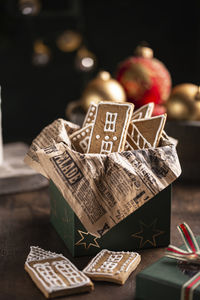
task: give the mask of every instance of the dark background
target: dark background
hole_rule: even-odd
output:
[[[65,108],[68,102],[79,99],[86,82],[95,75],[98,70],[104,69],[110,71],[114,77],[118,63],[132,54],[138,43],[144,40],[148,42],[153,49],[156,57],[165,63],[172,76],[173,85],[185,82],[199,84],[200,62],[199,56],[200,50],[200,26],[199,15],[200,3],[192,1],[187,2],[179,1],[172,3],[168,1],[160,1],[155,4],[151,1],[141,1],[125,0],[121,1],[107,0],[98,1],[90,0],[42,0],[43,8],[39,16],[33,17],[25,17],[20,15],[16,0],[0,0],[0,83],[2,91],[3,134],[4,142],[17,141],[25,141],[30,142],[39,132],[43,127],[59,117],[65,118]],[[85,42],[89,49],[97,56],[98,62],[96,69],[92,72],[86,74],[76,70],[74,65],[75,53],[63,53],[56,46],[55,42],[57,35],[67,29],[75,29],[80,31],[84,37]],[[50,47],[52,52],[52,58],[48,66],[38,67],[31,64],[32,46],[33,40],[41,36]]]

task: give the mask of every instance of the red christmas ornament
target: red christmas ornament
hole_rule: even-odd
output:
[[[167,111],[167,110],[165,106],[163,105],[161,105],[155,104],[152,116],[155,116],[160,115],[168,112]]]
[[[136,56],[130,57],[120,64],[117,73],[116,78],[121,84],[124,88],[127,95],[127,100],[135,104],[136,108],[138,108],[147,103],[152,102],[159,105],[163,105],[168,98],[171,90],[171,76],[166,68],[163,63],[153,57],[153,52],[151,48],[145,47],[140,46],[136,48]]]

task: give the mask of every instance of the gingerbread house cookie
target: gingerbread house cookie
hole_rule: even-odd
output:
[[[149,118],[153,115],[152,114],[154,108],[154,104],[155,103],[151,102],[149,103],[145,105],[144,105],[135,111],[133,112],[132,116],[132,120],[147,118]]]
[[[86,127],[88,125],[92,123],[94,123],[94,121],[96,114],[97,105],[95,104],[91,104],[88,109],[87,113],[83,122],[82,127]]]
[[[86,153],[88,149],[88,146],[90,138],[93,125],[91,124],[87,125],[87,126],[80,129],[76,131],[71,135],[70,134],[70,138],[73,148],[77,151],[82,153]]]
[[[140,119],[132,121],[131,122],[129,126],[129,137],[128,142],[134,150],[148,148],[152,147],[154,148],[158,146],[163,130],[166,120],[166,114],[162,115],[146,119]],[[125,149],[128,150],[132,150],[130,149]]]
[[[108,154],[112,152],[118,152],[123,151],[126,139],[128,128],[134,107],[134,105],[130,103],[126,103],[120,104],[122,103],[106,102],[100,102],[97,107],[97,110],[95,120],[92,131],[91,137],[88,148],[88,153],[95,153]]]
[[[133,139],[129,133],[127,133],[127,137],[126,139],[125,146],[124,150],[127,151],[132,151],[138,149],[136,145],[135,144],[134,140]],[[150,143],[149,145],[151,146]]]
[[[83,272],[93,280],[102,281],[108,281],[113,282],[119,284],[124,284],[129,276],[136,268],[140,262],[141,258],[139,254],[135,252],[123,252],[125,251],[118,252],[106,250],[104,249],[95,256],[88,265],[84,268]]]
[[[82,272],[77,269],[69,260],[62,255],[40,249],[42,248],[32,246],[29,254],[25,263],[25,269],[29,274],[32,279],[36,285],[42,292],[46,298],[50,298],[78,293],[87,292],[91,291],[93,288],[93,284],[89,278]]]

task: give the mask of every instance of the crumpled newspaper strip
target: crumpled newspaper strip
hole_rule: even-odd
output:
[[[53,181],[76,214],[84,226],[90,233],[99,237],[103,235],[110,229],[144,204],[174,181],[181,173],[181,169],[175,147],[171,140],[166,135],[162,138],[160,147],[154,149],[150,148],[144,150],[126,151],[119,153],[112,153],[108,155],[92,154],[82,154],[72,150],[68,136],[74,129],[74,124],[59,119],[58,121],[60,130],[67,130],[64,136],[63,132],[59,132],[59,143],[57,138],[55,139],[54,131],[51,131],[51,126],[55,126],[55,122],[47,127],[48,129],[46,139],[49,139],[49,146],[38,148],[34,154],[38,159],[38,163],[42,174],[48,174],[48,177]],[[35,144],[39,138],[40,142],[44,133],[42,130],[42,136],[39,135],[34,141]],[[25,161],[34,167],[30,159]],[[32,146],[30,151],[34,152]]]
[[[49,177],[45,171],[42,167],[39,161],[39,159],[37,153],[38,150],[45,148],[49,146],[52,146],[57,143],[62,142],[66,143],[70,148],[71,146],[71,142],[68,136],[81,127],[77,125],[70,122],[68,122],[62,119],[57,119],[51,124],[45,127],[38,136],[34,139],[26,156],[24,160],[25,163],[46,177],[49,178]]]

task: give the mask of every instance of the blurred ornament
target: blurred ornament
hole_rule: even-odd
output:
[[[135,51],[135,55],[141,57],[152,59],[154,54],[152,49],[147,46],[140,46],[140,45],[136,47]]]
[[[36,40],[34,43],[33,48],[33,52],[32,61],[34,65],[39,66],[45,66],[49,61],[51,57],[51,52],[48,46],[45,45],[42,41],[43,40]]]
[[[198,86],[198,90],[195,96],[196,106],[197,109],[196,120],[200,121],[200,86]]]
[[[34,16],[39,14],[39,13],[41,9],[41,2],[38,0],[19,0],[18,4],[20,12],[24,15]]]
[[[83,92],[81,99],[78,101],[69,103],[67,106],[66,111],[66,115],[69,120],[73,119],[72,118],[72,116],[76,111],[77,110],[83,110],[83,113],[87,111],[91,103],[97,103],[104,100],[109,101],[123,102],[126,101],[126,96],[125,92],[123,88],[118,81],[112,78],[109,72],[105,71],[100,71],[95,78],[90,81]]]
[[[96,56],[85,47],[83,45],[77,52],[76,58],[75,61],[76,68],[81,71],[87,72],[93,70],[96,64]]]
[[[193,84],[187,83],[183,83],[185,84],[180,84],[176,86],[173,88],[167,104],[167,110],[168,116],[170,119],[183,120],[195,120],[200,119],[200,94],[198,86]]]
[[[96,103],[103,100],[110,101],[122,102],[126,101],[126,96],[125,92],[123,88],[119,83],[119,82],[111,77],[110,73],[105,71],[100,71],[94,79],[90,81],[83,92],[81,100],[81,105],[86,112],[88,108],[91,103],[91,102]]]
[[[77,32],[70,30],[66,30],[58,37],[56,42],[57,46],[61,51],[66,52],[72,52],[76,50],[80,47],[82,40],[82,36]]]
[[[166,106],[164,105],[155,104],[152,116],[155,116],[165,114],[167,111]]]
[[[138,46],[135,51],[135,55],[127,59],[119,65],[116,78],[121,83],[125,90],[127,95],[128,101],[133,102],[137,108],[147,103],[152,102],[156,104],[162,105],[168,98],[170,93],[171,87],[171,78],[169,73],[163,63],[153,57],[153,51],[150,47]]]

